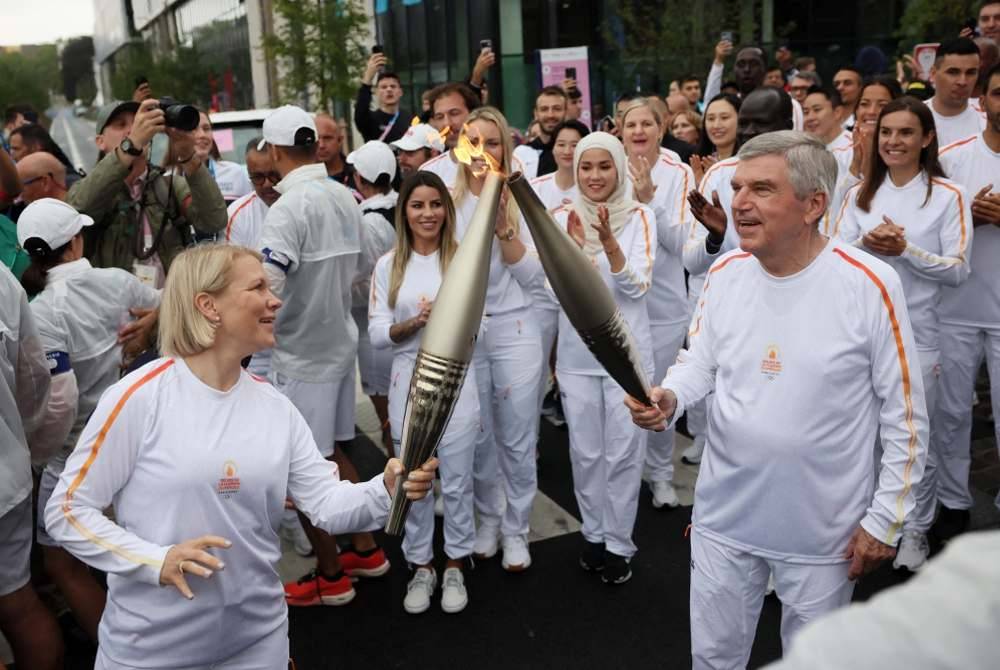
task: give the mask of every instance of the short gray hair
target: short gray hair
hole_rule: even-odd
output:
[[[797,71],[792,78],[798,78],[809,82],[811,86],[822,86],[822,80],[818,73],[811,71]]]
[[[815,193],[825,193],[829,205],[836,187],[838,164],[833,155],[820,140],[802,132],[791,130],[782,130],[762,134],[750,140],[742,146],[738,153],[738,157],[741,161],[768,155],[780,155],[784,157],[788,168],[789,180],[798,199],[803,200]]]

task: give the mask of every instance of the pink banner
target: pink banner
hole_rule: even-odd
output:
[[[588,48],[584,47],[577,47],[539,50],[542,87],[551,85],[560,86],[567,77],[567,69],[575,68],[575,78],[577,86],[582,96],[582,108],[580,121],[589,127],[593,126],[593,121],[591,117],[591,99],[589,83],[589,67]]]

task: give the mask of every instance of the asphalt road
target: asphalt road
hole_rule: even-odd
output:
[[[70,106],[50,108],[47,113],[51,120],[50,133],[55,141],[69,157],[73,165],[88,173],[97,162],[98,150],[94,142],[95,134],[94,120],[83,117],[77,117]]]

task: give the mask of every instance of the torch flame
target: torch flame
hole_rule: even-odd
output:
[[[490,172],[503,175],[499,165],[493,156],[488,153],[481,144],[473,144],[468,135],[468,126],[465,127],[454,149],[454,156],[460,162],[470,166],[475,177],[479,178]]]
[[[410,126],[413,127],[411,126],[416,126],[421,124],[421,121],[420,116],[416,115],[411,119]]]

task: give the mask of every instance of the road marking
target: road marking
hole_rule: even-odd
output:
[[[84,163],[77,144],[71,130],[70,125],[65,114],[61,114],[59,118],[62,122],[67,142],[69,146],[72,162],[77,169],[83,169]]]

